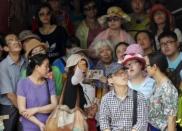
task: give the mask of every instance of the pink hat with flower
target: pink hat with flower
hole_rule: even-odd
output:
[[[145,68],[146,63],[144,57],[140,54],[127,54],[129,55],[125,55],[123,62],[122,60],[123,65],[126,65],[127,62],[132,60],[136,60],[140,62],[142,65],[142,69],[146,69]]]
[[[135,60],[139,61],[142,65],[142,69],[144,69],[146,64],[144,57],[143,58],[144,52],[142,48],[139,44],[134,43],[134,44],[129,45],[126,50],[125,53],[126,54],[123,61],[122,62],[124,66],[128,61]]]
[[[125,52],[126,56],[128,54],[139,54],[143,56],[144,54],[144,52],[141,46],[139,45],[141,44],[134,43],[132,44],[130,44],[127,48]]]

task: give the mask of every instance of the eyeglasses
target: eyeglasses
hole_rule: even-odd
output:
[[[90,11],[96,9],[96,5],[89,5],[91,6],[84,7],[85,12],[86,11]]]
[[[117,16],[112,16],[114,17],[108,17],[107,20],[109,22],[113,21],[117,21],[121,20],[121,18]]]
[[[39,13],[39,15],[40,17],[45,16],[50,16],[51,14],[51,12],[49,10],[47,13],[41,12],[43,13]]]
[[[169,40],[165,42],[160,42],[160,45],[161,47],[168,46],[171,44],[175,43],[177,41],[173,40]]]

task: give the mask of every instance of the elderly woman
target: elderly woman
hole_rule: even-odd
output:
[[[113,47],[110,41],[108,40],[99,40],[101,41],[97,41],[94,45],[93,49],[95,52],[96,57],[97,55],[98,61],[96,65],[95,69],[103,70],[103,75],[104,73],[103,80],[102,77],[100,81],[96,83],[96,94],[97,98],[99,98],[100,99],[104,94],[108,92],[109,88],[104,78],[107,68],[111,67],[110,66],[113,62]]]
[[[122,25],[124,21],[130,21],[130,17],[122,11],[122,9],[118,7],[110,7],[107,11],[107,15],[104,16],[107,22],[108,26],[108,28],[102,32],[96,37],[94,41],[102,40],[110,40],[113,46],[114,46],[120,42],[124,42],[129,43],[129,44],[134,42],[133,38],[126,32],[121,28]],[[93,46],[95,42],[94,42],[91,44],[91,48]]]

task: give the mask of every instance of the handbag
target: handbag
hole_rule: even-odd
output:
[[[52,113],[51,113],[46,122],[45,127],[45,131],[74,131],[72,130],[81,131],[88,131],[88,125],[87,127],[86,117],[83,112],[82,109],[80,109],[78,105],[79,105],[79,97],[80,97],[79,93],[79,89],[77,89],[77,96],[76,101],[75,108],[71,109],[66,105],[61,104],[63,103],[64,94],[67,82],[67,80],[64,84],[63,89],[59,103]]]

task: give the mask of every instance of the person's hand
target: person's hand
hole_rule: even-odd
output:
[[[45,125],[44,124],[40,122],[38,126],[39,126],[40,130],[40,131],[44,131],[45,129]]]
[[[38,108],[34,107],[36,108],[31,108],[27,109],[22,113],[25,118],[28,118],[34,115],[38,112]]]
[[[78,64],[78,68],[81,70],[83,70],[81,71],[85,73],[87,70],[88,69],[87,64],[85,60],[81,60]]]

